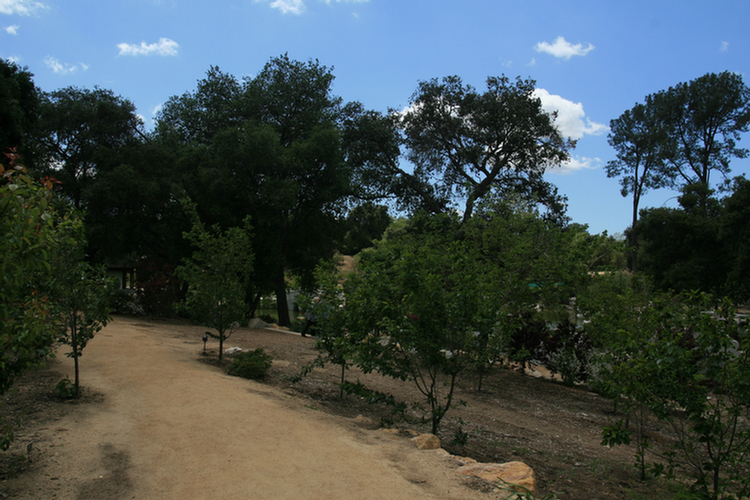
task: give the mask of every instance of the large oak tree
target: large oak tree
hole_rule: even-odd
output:
[[[553,185],[542,179],[546,168],[565,162],[574,143],[564,138],[554,123],[554,117],[543,110],[540,100],[534,96],[535,81],[518,79],[514,83],[506,77],[489,77],[486,82],[487,90],[481,93],[455,76],[421,82],[412,97],[409,108],[401,114],[400,127],[403,131],[407,158],[414,166],[413,173],[400,172],[400,178],[412,177],[412,196],[416,204],[433,212],[445,210],[449,207],[461,209],[465,221],[471,218],[476,202],[491,193],[514,197],[546,207],[552,215],[560,216],[564,211],[564,202]]]
[[[256,76],[240,82],[216,68],[211,69],[195,91],[170,99],[161,114],[157,128],[159,140],[178,142],[183,185],[207,223],[228,227],[237,226],[246,215],[250,215],[255,229],[253,243],[256,263],[251,292],[255,300],[261,294],[275,292],[280,324],[290,324],[286,295],[287,275],[292,274],[311,284],[315,263],[333,253],[335,242],[343,236],[346,200],[352,194],[351,181],[353,174],[344,157],[341,138],[342,117],[341,100],[332,94],[332,71],[316,61],[300,62],[282,56],[270,60]]]

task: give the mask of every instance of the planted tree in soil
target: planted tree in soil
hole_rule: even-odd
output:
[[[52,271],[48,284],[54,315],[62,324],[58,340],[71,348],[66,355],[74,359],[74,380],[71,386],[67,379],[61,382],[59,388],[66,397],[77,397],[80,393],[80,375],[79,360],[87,344],[110,320],[112,309],[112,295],[118,286],[115,278],[108,277],[104,266],[95,266],[85,261],[83,223],[74,211],[57,220],[57,230],[58,236],[51,252]]]
[[[384,375],[413,382],[426,400],[433,433],[437,434],[442,419],[452,406],[456,381],[474,361],[470,351],[473,344],[477,311],[481,311],[482,288],[477,285],[482,269],[476,265],[470,246],[454,239],[451,232],[443,233],[440,225],[452,225],[447,215],[427,219],[423,232],[404,236],[384,245],[362,263],[361,272],[348,281],[347,300],[347,329],[356,340],[356,362],[365,372],[376,371]]]
[[[208,335],[219,340],[219,360],[223,359],[223,342],[230,337],[247,315],[246,293],[247,283],[253,268],[253,256],[250,240],[251,225],[249,217],[244,220],[244,227],[234,227],[222,232],[218,225],[208,230],[204,226],[199,219],[194,207],[187,202],[186,209],[193,219],[192,230],[183,236],[192,243],[196,250],[175,272],[176,276],[186,282],[189,287],[186,299],[182,306],[192,317],[197,324],[214,329],[217,333],[207,332]]]

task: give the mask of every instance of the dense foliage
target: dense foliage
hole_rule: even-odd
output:
[[[0,268],[0,368],[0,394],[4,394],[20,374],[39,363],[50,353],[51,343],[55,333],[51,320],[50,304],[40,288],[40,276],[49,275],[51,270],[48,249],[55,237],[54,225],[53,192],[54,183],[49,180],[42,183],[32,180],[18,163],[19,157],[14,153],[6,153],[7,161],[0,166],[0,250],[3,256]]]
[[[679,198],[682,209],[656,208],[643,210],[641,216],[632,233],[638,238],[641,255],[641,270],[653,279],[658,289],[682,291],[699,290],[722,296],[728,296],[740,303],[746,303],[750,298],[747,279],[750,275],[747,257],[748,233],[750,229],[747,200],[750,195],[750,181],[743,177],[734,178],[729,195],[720,200],[709,198],[705,206],[701,206],[699,193],[687,192]]]
[[[596,292],[610,303],[610,308],[591,307],[592,322],[599,351],[596,389],[618,401],[625,415],[611,426],[604,429],[604,444],[610,445],[635,443],[637,465],[643,479],[649,474],[685,474],[693,478],[692,488],[700,498],[745,498],[750,481],[747,456],[750,451],[750,429],[747,425],[750,385],[748,331],[738,320],[735,309],[727,300],[718,305],[704,294],[690,293],[678,295],[648,293],[641,287],[605,280]],[[672,425],[675,438],[670,449],[652,449],[650,417]]]
[[[540,321],[545,332],[547,327],[534,308],[543,303],[550,311],[563,309],[574,290],[585,281],[585,267],[567,264],[565,250],[572,235],[533,213],[506,213],[482,204],[477,216],[465,222],[448,215],[417,215],[405,224],[394,225],[374,247],[361,254],[357,270],[341,284],[338,275],[331,269],[319,268],[319,301],[311,305],[321,327],[317,345],[323,354],[316,364],[333,363],[342,366],[342,384],[348,364],[355,364],[366,372],[374,371],[414,383],[425,397],[426,411],[434,432],[438,431],[441,420],[454,403],[453,398],[456,381],[470,371],[477,371],[481,390],[481,375],[505,355],[524,362],[541,351],[542,336],[530,349],[518,343],[522,317]],[[567,341],[560,339],[555,348],[567,347]]]

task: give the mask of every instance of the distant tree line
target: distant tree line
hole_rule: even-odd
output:
[[[631,268],[651,276],[659,289],[698,290],[730,296],[739,302],[750,299],[747,283],[750,275],[747,259],[747,238],[750,221],[747,216],[748,181],[745,177],[730,178],[730,161],[734,158],[748,158],[748,149],[739,147],[740,136],[750,129],[750,91],[739,74],[725,72],[718,74],[709,74],[650,95],[611,123],[609,142],[616,151],[616,158],[607,164],[608,177],[619,177],[623,196],[632,195],[632,224],[628,232]],[[641,197],[650,190],[666,187],[679,189],[679,209],[640,208]]]

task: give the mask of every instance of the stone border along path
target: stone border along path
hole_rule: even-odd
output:
[[[226,375],[220,369],[197,361],[202,348],[199,335],[205,328],[145,322],[134,318],[118,317],[88,344],[81,359],[81,381],[94,395],[100,394],[101,402],[84,402],[69,414],[39,432],[31,471],[34,487],[13,498],[37,500],[47,498],[86,500],[100,499],[189,500],[215,499],[378,500],[460,499],[499,498],[495,494],[482,493],[468,488],[442,450],[418,451],[409,440],[381,430],[366,430],[350,419],[335,417],[305,407],[302,402],[263,384]],[[72,373],[71,359],[58,355],[64,374]]]

